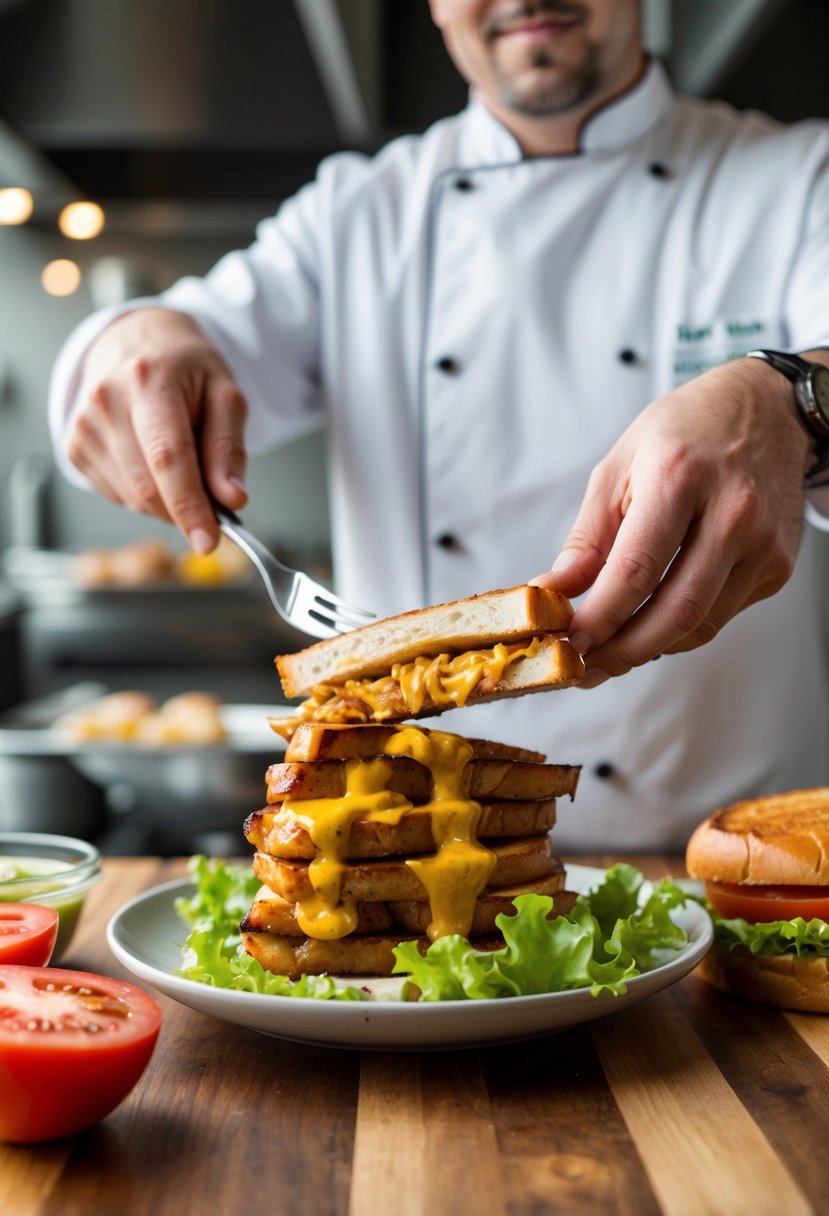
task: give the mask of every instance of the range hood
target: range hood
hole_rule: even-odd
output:
[[[275,202],[309,180],[322,156],[342,148],[373,150],[400,131],[419,130],[438,117],[463,107],[467,88],[449,61],[425,0],[0,0],[0,186],[12,171],[9,162],[29,152],[57,191],[85,194],[106,202],[209,205]],[[749,104],[775,111],[766,96],[797,97],[809,85],[803,57],[826,40],[828,5],[799,0],[642,0],[646,40],[664,58],[679,89],[699,94],[726,93],[735,77],[747,77]],[[778,53],[794,39],[798,55]],[[763,63],[752,77],[749,65]]]
[[[375,149],[391,134],[419,123],[398,118],[400,89],[406,85],[406,73],[392,72],[390,57],[396,47],[415,53],[408,80],[423,66],[423,45],[440,64],[432,106],[456,109],[464,103],[465,87],[447,60],[425,4],[406,5],[419,29],[416,38],[400,38],[412,20],[389,22],[391,10],[383,0],[0,0],[0,116],[6,127],[83,192],[104,199],[274,199],[307,180],[324,154],[343,148]],[[435,85],[435,73],[427,72],[424,87]],[[0,180],[3,175],[3,139],[0,131]]]

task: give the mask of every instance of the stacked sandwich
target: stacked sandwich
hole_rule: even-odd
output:
[[[716,811],[697,827],[687,846],[686,864],[690,877],[703,880],[714,923],[714,945],[698,969],[699,976],[723,992],[786,1009],[829,1014],[829,788],[792,791],[749,800]]]
[[[267,806],[248,817],[244,832],[256,849],[254,871],[263,884],[241,928],[245,949],[270,970],[293,977],[326,972],[355,975],[391,973],[395,945],[416,938],[423,949],[439,937],[458,933],[485,949],[503,945],[495,920],[498,913],[512,914],[514,897],[530,891],[552,896],[551,917],[568,911],[576,897],[564,889],[564,865],[552,854],[550,836],[559,796],[575,794],[579,768],[549,763],[537,752],[411,725],[411,720],[456,706],[574,685],[583,675],[583,663],[564,637],[572,612],[565,598],[541,588],[522,586],[385,620],[276,660],[286,695],[306,698],[291,716],[271,723],[289,741],[284,761],[267,772]]]

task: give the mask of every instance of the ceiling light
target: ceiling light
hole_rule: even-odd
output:
[[[26,223],[32,214],[34,205],[33,197],[30,191],[22,187],[0,188],[0,225],[18,225]]]
[[[71,295],[80,285],[82,276],[80,268],[75,262],[68,259],[58,259],[50,262],[43,268],[41,275],[41,282],[44,289],[48,294],[59,297]]]
[[[58,220],[58,226],[63,235],[72,239],[85,240],[95,238],[102,230],[105,223],[105,216],[103,210],[98,204],[87,201],[81,201],[68,204],[60,213]]]

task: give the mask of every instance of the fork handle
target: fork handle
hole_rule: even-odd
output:
[[[278,560],[269,549],[246,529],[238,515],[211,497],[211,501],[221,532],[229,537],[247,554],[267,583],[267,565],[274,566],[289,573],[293,573]]]

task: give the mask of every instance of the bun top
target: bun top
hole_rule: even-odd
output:
[[[739,803],[716,812],[696,828],[687,846],[686,866],[691,877],[714,882],[756,884],[829,885],[829,788],[791,792]]]

